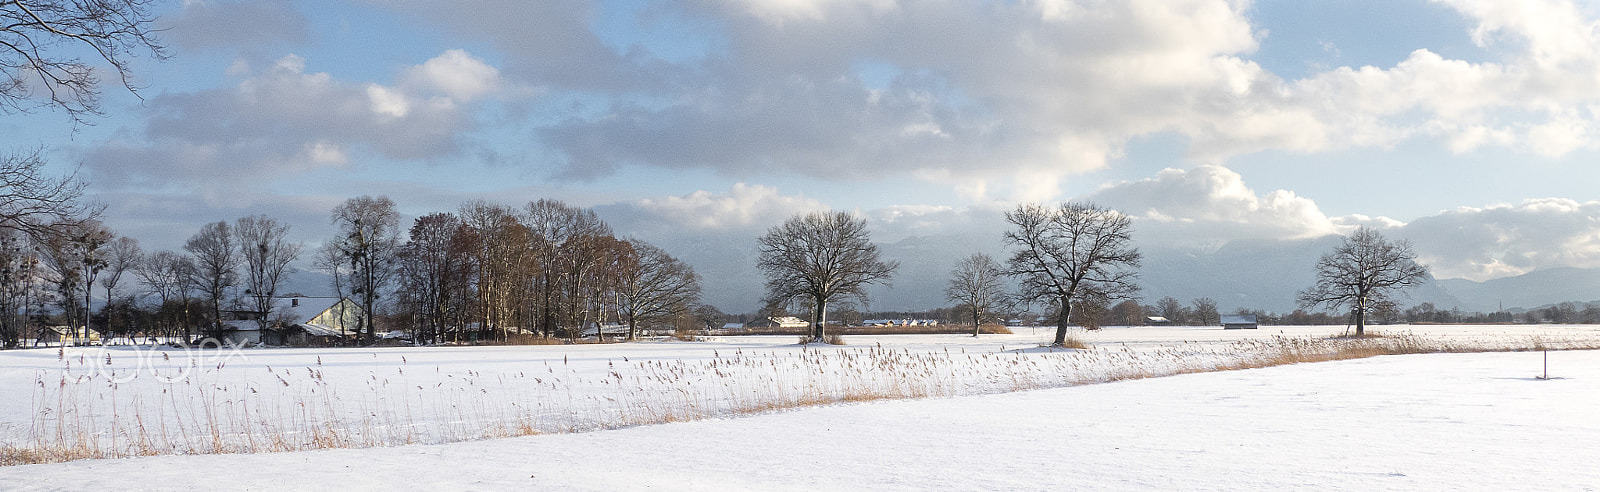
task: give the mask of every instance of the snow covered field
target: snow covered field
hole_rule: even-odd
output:
[[[1004,394],[839,405],[734,418],[449,444],[238,455],[165,456],[0,468],[0,482],[8,489],[124,490],[131,488],[215,490],[286,489],[494,489],[599,490],[638,489],[1117,489],[1592,490],[1600,486],[1600,422],[1592,414],[1600,399],[1600,352],[1551,352],[1551,381],[1540,380],[1540,352],[1411,355],[1200,374]]]
[[[1578,488],[1600,484],[1591,460],[1600,454],[1600,423],[1586,417],[1600,400],[1600,356],[1593,352],[1552,352],[1551,381],[1539,381],[1539,352],[1402,356],[1075,386],[1079,384],[1195,371],[1270,355],[1274,335],[1302,341],[1338,333],[1343,327],[1271,328],[1251,331],[1184,328],[1114,328],[1080,335],[1096,349],[1052,353],[1036,347],[1050,331],[1022,329],[1017,335],[849,337],[846,348],[801,349],[791,337],[742,337],[691,343],[663,342],[590,346],[358,349],[257,349],[195,353],[118,348],[57,354],[56,349],[0,352],[0,384],[11,397],[0,400],[0,436],[13,446],[74,444],[104,455],[261,451],[446,442],[537,433],[546,435],[445,444],[234,455],[159,456],[0,468],[3,487],[77,488],[111,486],[271,488],[336,484],[366,487],[551,488],[858,487],[1057,488],[1062,486],[1228,488],[1283,486],[1434,488],[1438,485]],[[1456,347],[1597,346],[1600,331],[1586,326],[1385,327]],[[916,397],[931,398],[768,411],[816,404]],[[566,433],[687,419],[673,424]]]

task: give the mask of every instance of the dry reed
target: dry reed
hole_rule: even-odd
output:
[[[1355,338],[1276,337],[1223,344],[1183,343],[1137,350],[1124,345],[1070,350],[1043,348],[989,352],[895,350],[877,346],[807,346],[797,349],[716,353],[707,359],[607,360],[604,372],[575,367],[566,360],[532,360],[518,371],[487,374],[469,370],[447,373],[436,367],[416,367],[403,360],[348,367],[323,367],[322,361],[295,368],[254,367],[246,378],[220,364],[172,364],[144,368],[165,379],[132,378],[128,369],[97,367],[99,360],[63,357],[60,374],[40,374],[31,388],[32,412],[26,435],[0,442],[0,465],[166,454],[250,453],[446,442],[592,430],[733,416],[847,402],[970,395],[1068,386],[1170,375],[1399,354],[1600,348],[1600,340],[1569,338],[1428,338],[1407,333]],[[329,378],[328,370],[341,371],[341,378]]]

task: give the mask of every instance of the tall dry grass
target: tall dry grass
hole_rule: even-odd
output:
[[[362,377],[350,377],[350,367],[324,367],[321,362],[293,368],[226,369],[226,363],[181,367],[176,363],[153,370],[172,382],[131,379],[91,358],[64,359],[62,372],[38,375],[29,394],[33,405],[26,433],[0,443],[0,465],[167,454],[251,453],[447,442],[549,433],[578,432],[647,424],[693,420],[857,401],[958,396],[1068,386],[1198,372],[1253,368],[1397,354],[1600,348],[1600,340],[1541,338],[1432,338],[1400,334],[1357,338],[1276,337],[1225,344],[1180,343],[1149,350],[1107,345],[1079,350],[1036,348],[990,352],[894,350],[878,346],[808,346],[799,350],[719,353],[704,359],[610,361],[603,372],[571,366],[564,360],[536,360],[517,371],[489,374],[472,371],[445,373],[439,368],[383,361]],[[328,377],[329,370],[344,371],[340,377]]]

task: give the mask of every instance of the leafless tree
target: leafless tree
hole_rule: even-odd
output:
[[[548,336],[558,332],[563,319],[570,323],[579,321],[583,317],[581,295],[585,288],[582,284],[589,268],[597,258],[596,238],[613,236],[612,229],[591,210],[571,206],[556,200],[542,199],[527,204],[523,221],[530,233],[530,247],[534,248],[538,262],[535,267],[537,275],[532,278],[536,300],[537,321],[541,330]]]
[[[293,271],[290,264],[298,259],[303,245],[287,240],[289,226],[263,214],[243,217],[236,221],[233,230],[245,271],[244,279],[245,293],[252,302],[252,306],[259,315],[258,322],[261,328],[266,329],[272,320],[272,311],[278,290]]]
[[[180,327],[186,341],[192,334],[191,317],[189,311],[191,304],[191,295],[196,289],[197,270],[192,259],[178,253],[163,250],[148,256],[134,268],[134,273],[159,299],[162,312],[173,305],[179,309],[175,317],[162,316],[167,325],[169,336]],[[176,328],[171,324],[172,318],[176,318]]]
[[[144,253],[137,240],[130,237],[119,237],[108,244],[104,274],[99,280],[99,284],[105,291],[105,298],[108,302],[115,298],[115,289],[119,284],[124,274],[130,271],[143,260]]]
[[[111,308],[116,302],[115,289],[126,272],[132,269],[143,260],[143,251],[136,239],[124,236],[111,241],[106,248],[104,275],[100,277],[99,284],[104,289],[106,303],[102,313],[106,315],[106,327],[109,333],[115,333],[116,329],[112,326],[114,318],[106,310]]]
[[[660,248],[640,240],[632,239],[627,242],[631,247],[631,262],[622,270],[619,290],[619,311],[629,328],[628,339],[635,339],[639,323],[658,320],[687,313],[699,299],[701,289],[698,276],[688,264],[670,255]]]
[[[21,347],[22,333],[27,332],[29,312],[34,300],[41,298],[37,290],[37,282],[40,278],[38,254],[31,245],[28,237],[19,231],[0,228],[0,348],[9,349]]]
[[[447,328],[465,326],[473,298],[470,284],[475,271],[474,262],[468,260],[469,256],[478,250],[474,242],[475,235],[457,216],[447,213],[436,213],[417,218],[409,232],[409,240],[400,248],[400,299],[413,319],[414,336],[418,343],[435,343]]]
[[[96,278],[106,265],[106,246],[115,235],[98,221],[88,220],[69,224],[54,224],[48,227],[55,232],[36,245],[44,264],[51,275],[49,280],[56,285],[59,300],[69,326],[88,326],[92,292]]]
[[[1002,280],[1003,272],[1001,266],[987,254],[977,253],[963,259],[952,271],[945,293],[947,300],[957,304],[957,308],[971,315],[973,326],[973,336],[978,336],[983,317],[998,309],[1007,300]]]
[[[1183,303],[1175,298],[1169,296],[1158,300],[1155,307],[1162,317],[1166,319],[1169,323],[1176,325],[1186,325],[1189,323],[1190,313],[1187,308]]]
[[[67,112],[74,122],[82,123],[86,115],[100,115],[98,77],[93,66],[77,57],[75,53],[92,53],[109,65],[126,89],[138,94],[132,78],[131,59],[146,53],[154,59],[164,59],[166,54],[152,27],[155,18],[150,11],[151,0],[0,0],[0,113],[26,112],[40,106],[55,106]],[[48,94],[48,102],[29,104],[39,89]]]
[[[85,203],[82,199],[85,183],[74,174],[61,177],[53,177],[46,173],[42,147],[26,152],[13,152],[0,156],[0,228],[22,231],[35,241],[43,241],[50,235],[98,216],[102,207]]]
[[[569,333],[578,334],[592,324],[596,327],[596,337],[603,341],[606,334],[601,326],[612,320],[619,320],[620,302],[619,293],[625,271],[632,269],[635,263],[631,246],[609,234],[576,237],[569,240],[571,251],[562,256],[568,263],[568,277],[576,280],[567,286],[566,298],[570,304],[567,308],[569,326],[574,327]]]
[[[331,222],[339,228],[339,234],[327,243],[336,260],[348,266],[346,282],[362,310],[359,330],[363,343],[371,343],[375,331],[374,316],[376,304],[394,277],[396,255],[399,245],[399,215],[392,200],[385,196],[376,197],[362,196],[347,200],[332,211]]]
[[[1204,297],[1192,300],[1191,311],[1194,315],[1196,324],[1203,326],[1217,326],[1220,322],[1220,315],[1216,301],[1208,297]]]
[[[1316,284],[1298,294],[1298,300],[1301,307],[1311,308],[1321,305],[1331,309],[1350,308],[1355,322],[1357,336],[1363,335],[1366,316],[1380,306],[1393,306],[1391,296],[1395,291],[1422,284],[1429,276],[1427,268],[1419,264],[1409,242],[1404,240],[1390,242],[1374,229],[1363,226],[1347,237],[1332,251],[1322,256],[1316,264]]]
[[[483,336],[502,336],[514,326],[520,331],[526,324],[518,320],[528,321],[522,315],[529,311],[526,301],[531,297],[528,291],[533,287],[538,260],[529,229],[519,221],[515,210],[485,201],[474,201],[463,205],[461,209],[461,223],[472,231],[474,240],[470,244],[476,247],[463,260],[470,260],[476,276],[476,283]]]
[[[221,313],[224,301],[239,281],[237,271],[240,259],[232,229],[226,221],[218,221],[204,226],[186,241],[183,249],[188,252],[195,267],[193,272],[194,283],[204,295],[210,312],[209,336],[221,337],[223,319]]]
[[[1038,204],[1024,204],[1005,214],[1012,227],[1005,235],[1005,242],[1015,250],[1008,262],[1007,273],[1020,279],[1021,296],[1029,300],[1049,301],[1057,306],[1057,332],[1053,343],[1058,346],[1064,343],[1075,302],[1091,301],[1105,306],[1116,300],[1132,298],[1139,290],[1136,280],[1141,254],[1131,243],[1132,225],[1129,216],[1088,203],[1069,202],[1052,209]]]
[[[845,212],[815,212],[796,216],[773,228],[758,239],[759,249],[758,266],[767,276],[766,287],[769,302],[796,300],[809,301],[813,309],[812,340],[818,342],[824,341],[828,304],[833,301],[857,300],[866,302],[866,287],[873,284],[887,283],[899,262],[881,260],[877,246],[871,242],[865,221]]]

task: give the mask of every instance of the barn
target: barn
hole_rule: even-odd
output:
[[[1221,322],[1225,329],[1258,329],[1257,316],[1252,314],[1244,314],[1242,315],[1225,315],[1221,316]]]

